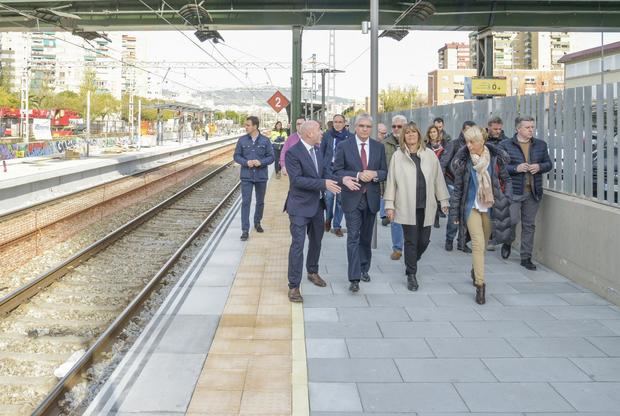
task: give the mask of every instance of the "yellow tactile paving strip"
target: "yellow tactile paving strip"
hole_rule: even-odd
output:
[[[188,415],[259,415],[282,416],[286,415],[309,416],[307,372],[302,305],[298,304],[291,305],[287,297],[287,282],[288,248],[290,244],[289,221],[282,209],[288,186],[288,180],[284,177],[279,180],[272,178],[267,190],[263,226],[266,230],[265,234],[251,233],[210,350],[188,409]]]

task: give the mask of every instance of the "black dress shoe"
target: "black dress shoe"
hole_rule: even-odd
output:
[[[409,291],[417,291],[419,287],[415,274],[408,274],[407,277],[407,287]]]
[[[434,228],[440,228],[440,225],[439,218],[440,217],[436,216],[434,222]]]
[[[369,282],[371,279],[368,273],[366,272],[362,272],[361,275],[361,280],[364,282]]]
[[[240,238],[241,241],[245,241],[248,240],[249,234],[247,231],[243,231],[245,232],[242,232],[242,234]]]
[[[520,264],[527,269],[533,271],[537,270],[537,268],[535,264],[531,262],[531,258],[525,258],[527,259],[522,259]]]
[[[359,290],[359,281],[351,281],[349,288],[350,291],[353,292],[358,292]]]
[[[459,250],[464,252],[465,253],[472,253],[472,250],[466,245],[461,246],[463,247],[458,247]]]
[[[504,259],[508,259],[511,253],[511,245],[509,244],[503,243],[501,249],[501,257]]]
[[[390,220],[386,217],[382,218],[381,222],[382,226],[386,226],[390,224]]]
[[[255,228],[257,232],[262,233],[264,232],[264,230],[261,225],[262,224],[255,224]]]
[[[453,241],[446,241],[445,246],[445,250],[448,251],[452,251],[453,249]]]

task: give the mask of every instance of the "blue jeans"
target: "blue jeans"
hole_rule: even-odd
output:
[[[341,203],[341,196],[333,194],[332,192],[326,191],[325,195],[326,209],[326,221],[333,221],[332,228],[336,229],[340,229],[343,216],[343,213]],[[334,208],[334,200],[335,202],[335,211]]]
[[[402,252],[404,240],[404,236],[403,229],[402,225],[391,221],[390,227],[391,225],[391,231],[392,247],[393,251],[396,250]]]
[[[448,215],[447,225],[446,230],[446,241],[452,242],[456,236],[460,225],[454,223],[456,219],[454,216]],[[449,184],[447,185],[450,197],[452,196],[454,189],[454,185]],[[461,237],[459,234],[459,241]]]
[[[252,191],[254,188],[256,195],[256,202],[254,216],[254,225],[260,224],[263,216],[265,191],[267,186],[267,182],[254,182],[241,180],[242,202],[241,218],[242,222],[242,231],[246,232],[249,231],[250,225],[249,219],[252,196]]]

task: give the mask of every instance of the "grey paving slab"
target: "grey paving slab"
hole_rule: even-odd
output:
[[[395,321],[409,321],[411,320],[405,309],[402,307],[368,307],[364,308],[338,308],[338,315],[341,322],[369,322],[376,321],[374,322]]]
[[[365,296],[358,293],[359,294],[321,295],[304,295],[304,307],[314,308],[315,307],[356,307],[369,306]]]
[[[602,351],[590,342],[583,338],[573,337],[562,337],[558,338],[548,337],[543,338],[508,338],[507,341],[524,357],[600,357],[605,355]]]
[[[131,412],[133,413],[124,412],[118,413],[120,412],[114,412],[112,413],[108,413],[109,415],[118,416],[135,416],[139,414],[141,416],[183,416],[187,413],[183,412]]]
[[[541,337],[577,337],[600,336],[612,336],[617,335],[610,329],[603,325],[602,321],[590,320],[558,320],[554,321],[527,321],[528,325],[534,329]]]
[[[349,355],[345,341],[343,338],[306,338],[306,353],[308,358],[348,358]]]
[[[182,412],[186,410],[192,395],[194,387],[207,354],[184,354],[154,353],[141,372],[136,381],[118,409],[119,412],[137,413],[146,412]]]
[[[353,358],[415,358],[434,357],[433,353],[424,339],[418,338],[400,338],[380,339],[348,338],[346,342],[350,356]]]
[[[493,296],[503,305],[508,306],[557,306],[568,305],[568,302],[554,294],[537,294],[498,294]]]
[[[575,409],[547,383],[456,383],[455,387],[471,411],[478,412],[550,412],[574,411]]]
[[[532,413],[528,412],[523,414],[526,416],[620,416],[620,412],[578,412],[546,413]]]
[[[320,287],[306,281],[302,281],[300,288],[300,290],[303,296],[310,295],[329,295],[333,294],[332,288],[328,278],[324,276],[322,276],[324,280],[327,279],[326,282],[328,283],[326,287]]]
[[[418,279],[419,287],[417,293],[426,295],[429,294],[453,294],[457,293],[453,287],[449,283],[439,282],[421,282],[422,279]],[[403,278],[402,280],[396,283],[390,283],[395,293],[400,294],[411,294],[412,292],[407,289],[407,284],[406,279]]]
[[[620,320],[616,319],[617,320],[601,320],[600,322],[615,333],[615,335],[620,335]]]
[[[586,339],[593,344],[599,349],[609,356],[616,357],[620,357],[620,336],[616,337],[590,337]]]
[[[326,383],[308,382],[310,407],[312,412],[330,411],[337,412],[359,412],[363,410],[357,388],[355,383]]]
[[[338,314],[336,308],[304,308],[304,322],[337,322],[339,319]]]
[[[620,383],[552,383],[553,388],[563,396],[577,411],[584,412],[617,412],[620,407]]]
[[[361,413],[357,412],[353,413],[349,412],[311,412],[309,416],[368,416],[368,413]],[[372,416],[418,416],[418,413],[411,413],[372,413]]]
[[[512,272],[508,271],[511,269],[504,269],[503,266],[489,266],[485,272],[486,280],[488,280],[489,284],[500,283],[518,283],[516,282],[527,283],[532,282],[532,278],[523,274],[520,270],[516,268],[512,269]],[[561,278],[557,281],[563,282],[566,280],[563,278]]]
[[[554,294],[575,293],[579,293],[584,291],[566,282],[542,282],[520,283],[510,283],[510,285],[520,293],[532,293],[537,294],[550,293]]]
[[[462,322],[456,321],[452,323],[463,337],[537,337],[538,335],[535,331],[523,322],[519,321],[493,321],[471,322]]]
[[[360,383],[358,387],[364,411],[373,413],[382,412],[420,412],[424,411],[433,412],[448,411],[455,412],[464,412],[468,410],[451,383]]]
[[[208,353],[212,341],[219,322],[219,316],[215,315],[201,315],[197,316],[191,315],[177,315],[173,319],[160,340],[153,346],[153,350],[157,352],[180,353]]]
[[[480,306],[475,303],[475,289],[470,282],[471,294],[431,294],[429,296],[435,305],[441,307],[468,306],[472,306],[476,308]],[[495,299],[493,295],[486,296],[486,304],[481,306],[493,306],[493,305],[500,306],[499,302]]]
[[[459,333],[454,328],[450,322],[428,322],[380,322],[379,326],[384,337],[387,338],[419,338],[442,337],[460,337]]]
[[[417,416],[462,416],[466,415],[467,416],[523,416],[523,413],[517,412],[513,413],[513,412],[508,413],[504,412],[488,412],[480,413],[476,412],[458,413],[443,413],[445,412],[438,413],[434,413],[420,412]]]
[[[360,293],[365,294],[392,294],[395,292],[389,282],[385,282],[372,281],[368,282],[360,282]],[[331,283],[331,285],[335,294],[346,294],[350,293],[349,288],[350,283],[347,280],[342,282],[335,282]]]
[[[211,266],[229,267],[231,265],[236,265],[240,263],[239,248],[232,248],[227,250],[222,247],[217,249],[217,255],[210,258],[208,263]],[[228,232],[229,233],[234,232],[231,227]]]
[[[575,364],[587,374],[595,381],[608,382],[620,382],[620,358],[572,358],[572,362]],[[562,382],[566,380],[558,380]]]
[[[212,265],[208,264],[199,275],[194,284],[196,286],[230,286],[234,280],[235,275],[236,273],[237,265]]]
[[[520,292],[515,289],[508,283],[502,282],[487,282],[486,287],[486,294],[487,296],[495,294],[515,294]],[[451,285],[457,293],[462,294],[466,294],[470,295],[472,292],[475,293],[475,290],[470,280],[469,282],[455,283],[451,283]]]
[[[183,315],[220,315],[222,312],[228,297],[230,289],[229,287],[213,287],[197,286],[192,288],[182,305],[176,314]]]
[[[410,292],[409,294],[396,294],[392,295],[378,294],[369,294],[367,297],[368,301],[371,306],[434,306],[428,295]]]
[[[446,358],[456,358],[501,357],[519,357],[519,355],[503,338],[428,338],[427,341],[432,351],[437,357]]]
[[[567,293],[563,294],[559,294],[557,295],[567,302],[572,305],[583,306],[591,306],[610,305],[610,303],[603,298],[593,293]]]
[[[620,319],[620,312],[617,311],[607,306],[552,306],[541,307],[547,312],[556,318],[562,320],[569,320],[592,319],[597,320],[612,319]]]
[[[425,359],[421,358],[419,359],[396,359],[395,362],[402,377],[405,382],[495,382],[498,381],[480,359],[468,359],[464,358],[442,359],[435,358]]]
[[[353,322],[307,322],[305,325],[305,334],[306,338],[347,338],[351,337],[362,338],[381,338],[382,335],[376,322],[369,323]]]
[[[576,366],[569,360],[565,358],[487,358],[482,360],[500,382],[568,382],[591,381],[590,377]]]
[[[308,380],[314,382],[401,382],[402,379],[392,359],[383,359],[371,358],[359,359],[355,358],[351,359],[343,359],[315,358],[307,360],[308,368]]]
[[[472,307],[407,307],[405,308],[413,321],[477,321],[482,320],[481,315]]]
[[[556,319],[540,307],[536,306],[488,306],[490,307],[477,309],[477,311],[485,320],[492,321],[513,321],[536,320],[554,320]]]

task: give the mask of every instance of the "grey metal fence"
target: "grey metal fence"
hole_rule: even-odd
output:
[[[500,116],[504,121],[504,131],[510,138],[515,132],[514,119],[520,115],[530,115],[536,118],[536,137],[547,142],[554,167],[546,176],[545,187],[556,191],[605,203],[619,207],[618,153],[620,129],[619,104],[620,83],[589,87],[582,87],[532,95],[506,97],[421,108],[411,110],[379,114],[379,121],[390,125],[392,115],[403,114],[409,120],[417,123],[424,133],[435,117],[442,117],[445,122],[445,128],[452,137],[458,137],[463,121],[472,120],[485,127],[490,116]]]

